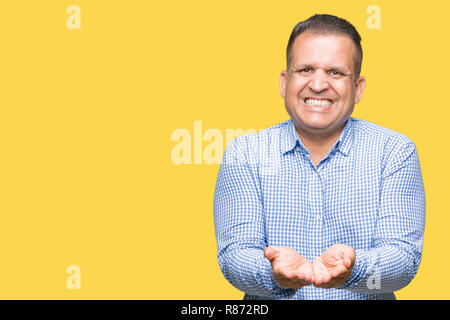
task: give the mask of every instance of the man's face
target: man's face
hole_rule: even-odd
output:
[[[322,35],[309,32],[304,32],[295,39],[292,49],[292,59],[288,70],[282,72],[280,78],[280,86],[281,94],[285,101],[286,109],[298,130],[304,135],[327,137],[333,137],[339,134],[353,111],[354,105],[360,101],[365,85],[365,80],[362,76],[356,79],[354,59],[356,52],[356,46],[348,36],[342,35],[326,34]]]

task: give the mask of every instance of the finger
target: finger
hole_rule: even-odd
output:
[[[340,275],[348,271],[348,269],[342,264],[334,268],[331,272],[331,278],[335,278]]]
[[[279,278],[285,280],[293,281],[297,281],[297,277],[296,273],[286,268],[282,267],[276,267],[272,269],[274,274],[275,275]]]
[[[306,276],[303,272],[297,272],[296,274],[296,278],[301,280],[305,280]]]
[[[319,287],[321,284],[322,286],[322,282],[321,279],[320,279],[316,277],[314,280],[314,283],[313,281],[314,286]]]
[[[279,251],[273,247],[266,247],[264,250],[264,256],[270,261],[271,261],[279,256]]]
[[[309,274],[303,273],[304,272],[299,272],[296,274],[296,278],[302,281],[309,282],[311,282],[312,278],[313,277]]]
[[[344,256],[345,258],[343,260],[346,267],[346,268],[350,268],[354,262],[355,258],[355,252],[353,248],[348,246],[346,246],[343,251],[344,251]]]
[[[285,271],[283,275],[286,279],[292,280],[295,281],[296,279],[295,274],[291,271]]]
[[[314,284],[313,285],[318,288],[326,288],[328,284],[328,282],[324,282],[320,281],[318,282],[314,282]]]
[[[322,275],[321,275],[317,282],[319,284],[325,284],[329,282],[331,278],[332,277],[328,274],[324,274]]]
[[[298,289],[311,284],[311,283],[308,282],[303,280],[295,279],[280,278],[276,277],[277,282],[283,287],[285,288]]]
[[[319,274],[315,274],[314,277],[314,283],[315,285],[319,285],[323,283],[323,275]]]
[[[336,281],[336,279],[328,279],[328,281],[324,281],[320,283],[314,283],[314,287],[315,286],[319,288],[322,288],[327,289],[334,288],[339,285],[340,285],[341,282],[340,281]]]
[[[310,274],[305,274],[304,276],[304,280],[311,283],[313,279],[313,276]]]
[[[344,264],[345,268],[349,269],[351,265],[351,261],[350,257],[345,257],[343,261],[343,266]]]

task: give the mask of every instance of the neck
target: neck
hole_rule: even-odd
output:
[[[317,132],[310,132],[307,130],[299,130],[296,126],[296,130],[303,144],[308,150],[313,157],[318,158],[316,157],[322,158],[327,154],[331,147],[337,140],[345,127],[345,122],[339,129],[331,133]]]

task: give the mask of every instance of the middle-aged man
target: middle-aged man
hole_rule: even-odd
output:
[[[226,279],[234,286],[245,293],[244,299],[396,299],[393,292],[406,286],[416,274],[421,260],[425,217],[425,196],[418,156],[414,143],[404,135],[369,122],[351,117],[354,107],[361,99],[365,86],[365,78],[360,75],[362,60],[361,38],[356,29],[346,20],[330,15],[316,15],[294,26],[287,48],[287,68],[280,75],[280,88],[290,120],[252,134],[240,136],[228,144],[218,175],[214,199],[214,212],[219,264]]]

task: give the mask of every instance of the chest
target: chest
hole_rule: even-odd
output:
[[[302,159],[290,157],[280,162],[281,169],[271,175],[264,175],[260,177],[266,227],[268,238],[278,244],[294,247],[306,242],[311,243],[315,241],[317,246],[327,247],[335,243],[342,243],[359,247],[369,246],[375,226],[378,212],[381,176],[381,169],[372,164],[368,165],[367,159],[349,158],[336,158],[326,163],[318,171]]]

